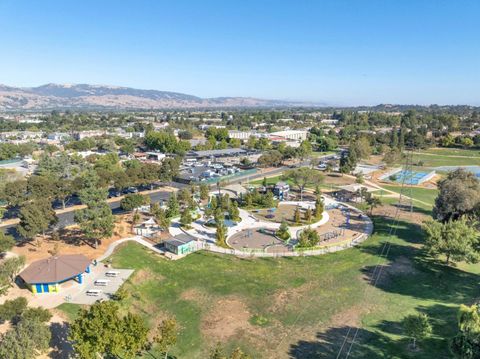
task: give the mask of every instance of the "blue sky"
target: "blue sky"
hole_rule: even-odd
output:
[[[122,0],[43,1],[0,0],[0,83],[15,86],[35,86],[51,82],[105,84],[183,92],[204,97],[235,96],[304,100],[333,104],[415,103],[420,104],[480,104],[480,1],[400,0],[365,1],[359,0],[276,1],[258,0],[188,1]]]

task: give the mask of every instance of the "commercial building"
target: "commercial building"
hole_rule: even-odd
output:
[[[245,149],[237,148],[228,148],[226,149],[211,150],[199,151],[190,151],[187,155],[187,157],[194,157],[198,159],[220,158],[223,157],[232,157],[243,156],[249,153]]]
[[[296,140],[301,141],[306,140],[308,135],[308,131],[304,130],[285,130],[281,131],[277,131],[272,133],[270,133],[270,136],[282,137],[286,139],[292,140]]]
[[[258,132],[254,131],[247,131],[229,130],[228,133],[229,138],[243,140],[241,141],[246,141],[251,137],[260,137],[260,135]]]
[[[55,293],[60,291],[60,284],[73,279],[82,285],[84,273],[90,273],[90,261],[86,256],[78,254],[79,255],[65,255],[55,256],[33,262],[24,270],[18,275],[25,283],[33,293]]]
[[[85,138],[98,137],[100,137],[108,134],[107,131],[103,130],[92,130],[88,131],[83,131],[77,132],[72,136],[77,140],[81,140]]]

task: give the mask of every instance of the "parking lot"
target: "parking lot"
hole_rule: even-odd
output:
[[[94,303],[98,300],[109,300],[111,297],[130,276],[135,271],[128,269],[117,269],[107,268],[100,264],[99,266],[92,268],[91,273],[84,276],[84,282],[75,294],[71,294],[67,301],[71,303],[80,304],[85,304],[89,305]],[[103,286],[95,285],[95,282],[100,279],[108,279],[107,285]],[[101,292],[98,296],[86,295],[88,290],[100,290]],[[104,274],[109,271],[114,271],[119,273],[117,277],[108,277]]]

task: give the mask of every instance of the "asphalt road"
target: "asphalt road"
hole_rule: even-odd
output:
[[[291,168],[288,166],[284,166],[272,170],[266,173],[259,173],[234,179],[229,181],[230,184],[243,183],[247,181],[251,181],[264,178],[266,176],[271,176],[279,174]],[[75,211],[73,210],[57,214],[58,222],[55,228],[63,228],[74,224]],[[168,200],[172,192],[163,191],[159,191],[149,194],[152,203],[157,203]],[[120,207],[120,198],[108,203],[114,214],[120,214],[125,212]],[[5,232],[12,235],[17,238],[18,234],[15,229],[16,225],[12,223],[12,225],[2,227]],[[186,187],[187,185],[179,183],[173,182],[168,185],[180,189]],[[305,161],[294,166],[297,167],[307,166],[311,163]]]
[[[74,210],[61,213],[57,214],[58,222],[55,228],[63,228],[74,224],[75,211]],[[157,203],[168,200],[172,192],[164,191],[161,191],[148,194],[151,200],[151,203]],[[125,212],[120,208],[120,204],[121,198],[108,203],[114,214],[120,214]],[[16,237],[17,239],[18,235],[15,230],[16,224],[11,225],[2,227],[4,231]]]

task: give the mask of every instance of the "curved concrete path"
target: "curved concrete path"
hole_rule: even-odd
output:
[[[111,243],[103,255],[98,258],[97,259],[98,263],[106,259],[113,254],[114,250],[120,245],[126,242],[130,241],[134,241],[138,243],[159,254],[165,254],[165,251],[162,250],[156,247],[151,243],[145,240],[140,236],[133,236],[135,237],[130,237],[121,239],[115,242]]]

